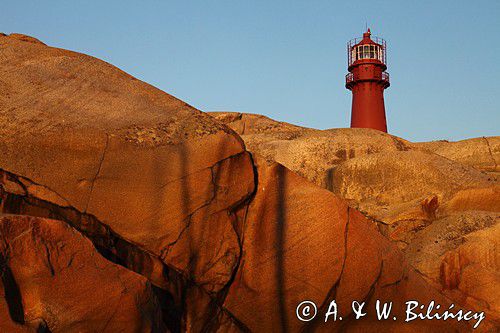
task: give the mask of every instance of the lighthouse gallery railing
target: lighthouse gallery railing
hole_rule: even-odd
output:
[[[349,73],[345,76],[346,82],[346,84],[348,84],[354,81],[354,75],[353,73]],[[382,72],[382,74],[380,80],[388,83],[390,82],[389,79],[389,73],[387,72]]]

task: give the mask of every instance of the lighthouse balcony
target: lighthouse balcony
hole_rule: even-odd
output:
[[[354,73],[349,72],[346,76],[345,78],[345,82],[346,88],[350,89],[356,82],[367,81],[373,81],[383,83],[385,88],[389,87],[390,83],[389,78],[389,73],[387,72],[382,72],[380,76],[376,77],[368,78],[359,78],[355,77]]]

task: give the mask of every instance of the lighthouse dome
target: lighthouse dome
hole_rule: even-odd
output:
[[[348,44],[350,50],[349,65],[357,61],[362,60],[370,59],[371,60],[379,61],[385,64],[386,62],[386,58],[385,54],[386,48],[386,44],[384,40],[380,38],[376,37],[372,38],[370,28],[364,33],[362,38],[357,38],[353,40]]]

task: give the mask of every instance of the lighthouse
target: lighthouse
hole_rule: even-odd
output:
[[[348,72],[345,85],[352,93],[351,128],[370,128],[382,131],[387,133],[387,128],[384,101],[384,90],[389,87],[389,75],[386,71],[387,67],[386,62],[386,43],[383,39],[371,36],[370,29],[367,29],[362,38],[356,38],[349,41],[347,45],[348,59]]]

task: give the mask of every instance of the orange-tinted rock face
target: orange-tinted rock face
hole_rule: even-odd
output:
[[[181,101],[126,74],[106,63],[87,56],[9,37],[1,37],[0,41],[2,89],[0,100],[0,135],[2,139],[0,168],[18,175],[17,184],[25,188],[25,195],[39,199],[52,205],[52,214],[63,214],[53,211],[71,207],[81,214],[65,218],[85,233],[108,238],[111,233],[126,243],[133,244],[161,262],[151,269],[142,269],[143,263],[132,264],[157,285],[166,284],[161,264],[168,264],[171,269],[188,278],[193,277],[197,283],[206,284],[210,292],[217,292],[228,282],[237,261],[239,246],[228,212],[248,197],[254,190],[253,166],[240,138],[229,129]],[[218,252],[203,240],[220,236],[224,239]],[[120,256],[129,256],[118,247],[113,249]],[[83,213],[94,222],[87,223],[79,216]],[[211,221],[209,229],[205,221]]]
[[[23,37],[1,36],[0,41],[0,203],[1,213],[20,215],[3,217],[0,231],[4,261],[11,277],[2,281],[6,306],[0,302],[0,314],[9,313],[9,319],[2,322],[6,330],[47,327],[52,331],[188,331],[192,332],[333,330],[372,331],[395,329],[444,331],[442,323],[417,321],[411,324],[374,321],[373,313],[362,321],[352,320],[348,305],[351,300],[366,300],[372,308],[377,297],[398,302],[397,315],[405,308],[400,304],[411,297],[426,302],[431,299],[446,304],[440,293],[412,270],[398,250],[378,232],[375,226],[338,196],[307,181],[281,165],[252,157],[237,134],[211,117],[99,60],[72,52],[51,48]],[[333,297],[339,303],[346,321],[323,325],[319,319],[306,324],[296,319],[295,308],[302,299],[314,300],[323,311]],[[406,149],[406,142],[382,135],[377,142],[391,142],[390,151]],[[339,161],[358,153],[344,150],[336,156]],[[445,329],[462,330],[456,322],[446,322]],[[11,247],[18,252],[15,257],[6,256]],[[289,125],[292,139],[296,127]]]
[[[483,309],[490,320],[498,322],[500,307],[497,287],[500,282],[498,246],[500,213],[482,212],[473,212],[459,213],[439,220],[422,231],[418,238],[408,246],[406,255],[411,264],[422,273],[435,288],[440,290],[449,297],[472,308]]]
[[[376,320],[373,311],[364,320],[353,320],[351,301],[367,302],[367,308],[374,308],[377,299],[394,301],[395,316],[403,319],[404,301],[411,299],[426,303],[434,300],[444,305],[449,302],[434,290],[426,288],[427,284],[407,265],[396,247],[383,237],[365,217],[329,192],[317,187],[280,165],[257,158],[256,162],[259,179],[259,186],[255,197],[249,205],[240,212],[243,251],[240,266],[223,305],[244,327],[253,332],[340,331],[381,331],[404,327],[409,331],[429,330],[437,331],[461,327],[450,323],[428,322],[404,325],[400,322]],[[306,323],[298,320],[295,312],[297,305],[306,299],[317,303],[319,315],[316,320]],[[343,321],[323,323],[331,299],[337,301]]]
[[[3,287],[0,300],[0,311],[8,316],[0,316],[0,327],[2,332],[10,332],[13,326],[18,328],[27,327],[40,330],[47,329],[51,332],[84,332],[97,331],[150,332],[163,330],[160,308],[156,297],[152,292],[150,283],[143,277],[104,259],[94,248],[92,243],[62,221],[23,216],[5,215],[0,218],[0,262]]]
[[[489,238],[498,222],[500,209],[498,175],[500,154],[499,137],[480,138],[454,142],[413,143],[376,131],[357,129],[335,129],[322,131],[304,128],[280,122],[258,115],[231,113],[212,113],[214,117],[229,125],[242,136],[248,149],[270,160],[279,162],[311,181],[335,193],[372,220],[384,234],[404,250],[406,258],[435,289],[441,290],[450,298],[466,307],[487,311],[491,320],[498,318],[497,286],[500,282],[498,269],[491,258],[497,255]],[[476,232],[485,242],[477,241]]]

